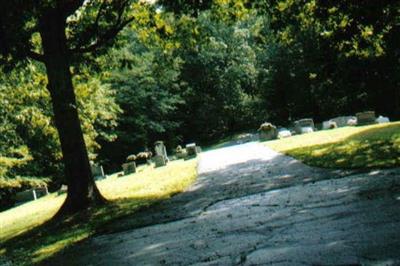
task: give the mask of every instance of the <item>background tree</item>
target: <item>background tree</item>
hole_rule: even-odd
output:
[[[312,0],[296,1],[254,1],[258,11],[268,18],[266,28],[270,33],[271,38],[263,38],[261,43],[272,48],[263,50],[263,74],[262,97],[274,114],[274,120],[279,123],[284,123],[289,117],[298,118],[309,116],[319,121],[338,115],[350,114],[369,109],[396,119],[400,117],[399,72],[399,49],[394,46],[399,40],[399,29],[398,18],[400,10],[398,2],[388,1],[322,1]]]
[[[243,130],[253,123],[257,116],[251,118],[245,114],[247,106],[251,105],[251,95],[255,90],[258,72],[257,67],[256,53],[252,44],[253,33],[245,18],[230,25],[212,18],[213,12],[204,12],[198,18],[196,24],[197,33],[195,45],[178,51],[184,62],[181,72],[181,78],[187,85],[184,98],[187,103],[180,108],[179,115],[183,125],[181,132],[189,142],[198,140],[207,142],[222,137],[227,133]]]
[[[127,17],[126,11],[131,8],[131,1],[78,1],[60,0],[43,2],[31,1],[1,1],[2,8],[0,23],[0,43],[1,58],[4,63],[10,63],[23,59],[30,58],[44,63],[48,81],[47,87],[51,97],[55,121],[60,141],[68,187],[68,196],[58,214],[72,213],[85,208],[92,204],[105,202],[97,188],[91,174],[88,155],[78,114],[76,99],[72,79],[71,65],[75,62],[79,62],[79,54],[92,51],[104,45],[113,39],[119,31],[134,18]],[[35,35],[41,36],[35,39]]]
[[[180,72],[181,59],[170,54],[155,40],[142,43],[139,39],[140,32],[126,28],[121,37],[126,44],[111,51],[109,55],[104,58],[108,63],[109,68],[107,78],[103,79],[104,83],[113,88],[116,93],[116,101],[122,111],[118,121],[118,126],[115,131],[116,140],[112,142],[102,143],[101,158],[110,170],[117,171],[128,155],[152,148],[155,141],[161,139],[165,140],[170,148],[179,142],[179,135],[176,131],[180,123],[174,116],[177,107],[183,103],[181,95],[181,86],[178,79]]]
[[[0,97],[2,105],[0,116],[1,123],[0,128],[1,135],[0,142],[0,198],[0,208],[12,204],[12,194],[17,191],[40,185],[46,185],[51,189],[58,188],[61,184],[66,182],[63,172],[62,156],[60,144],[54,122],[50,96],[46,86],[46,76],[42,64],[29,63],[25,67],[21,67],[0,76]],[[100,77],[85,66],[81,66],[81,71],[75,75],[73,80],[77,98],[77,103],[85,141],[89,152],[89,157],[93,160],[97,157],[101,143],[112,141],[115,137],[113,131],[116,124],[116,120],[120,110],[115,101],[115,92],[110,88],[100,83]]]

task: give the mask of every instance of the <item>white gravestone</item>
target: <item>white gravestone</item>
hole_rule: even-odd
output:
[[[379,116],[376,120],[376,122],[380,124],[385,123],[389,123],[390,121],[388,117]]]

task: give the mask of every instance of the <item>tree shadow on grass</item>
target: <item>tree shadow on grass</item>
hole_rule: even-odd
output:
[[[70,246],[93,235],[111,233],[138,228],[150,225],[164,223],[197,215],[216,203],[225,200],[297,185],[302,185],[325,179],[340,178],[347,172],[329,170],[309,167],[290,157],[277,155],[273,158],[263,159],[254,159],[226,166],[217,170],[204,173],[200,175],[197,182],[187,191],[165,201],[159,198],[131,198],[117,201],[105,206],[92,209],[62,222],[50,221],[8,241],[0,246],[11,259],[19,259],[25,257],[24,262],[30,264],[41,261],[50,255],[62,256],[65,251],[67,255],[69,250],[62,250],[66,246]],[[328,144],[332,146],[321,145],[320,149],[335,149],[333,158],[319,159],[325,161],[339,159],[340,155],[339,151],[348,149],[337,144]],[[355,141],[365,141],[365,134],[371,134],[368,140],[376,133],[373,129],[349,137]],[[384,144],[369,141],[361,154],[371,154],[366,151],[380,148]],[[43,262],[48,265],[54,265],[53,260]],[[392,129],[397,132],[399,125],[397,125]],[[71,249],[79,249],[79,245]],[[382,136],[382,131],[377,133]],[[388,134],[392,134],[389,129]],[[381,141],[378,137],[376,141]],[[28,253],[31,257],[27,258]]]
[[[262,160],[256,159],[230,165],[224,168],[200,174],[195,184],[188,190],[173,197],[173,198],[158,202],[148,208],[144,208],[139,210],[127,219],[122,219],[117,223],[110,223],[104,226],[99,232],[103,234],[119,232],[147,226],[157,224],[165,223],[198,215],[209,207],[217,202],[287,187],[295,185],[302,185],[324,179],[339,178],[348,174],[348,172],[336,171],[330,171],[323,169],[309,167],[294,159],[283,155],[278,155],[270,160]]]
[[[185,192],[177,195],[170,199],[156,198],[130,198],[112,202],[105,206],[94,208],[79,214],[65,221],[57,221],[51,220],[27,232],[6,241],[0,248],[5,250],[5,255],[11,259],[28,264],[40,262],[50,256],[62,255],[65,247],[71,246],[93,235],[111,233],[145,226],[157,223],[162,223],[195,215],[216,202],[231,198],[244,196],[255,193],[306,182],[312,182],[318,179],[327,177],[320,170],[308,167],[289,157],[279,155],[271,160],[250,160],[241,163],[230,165],[222,169],[201,174],[195,184]],[[51,262],[43,262],[48,265],[55,265]]]
[[[146,197],[136,198],[135,197],[110,201],[104,205],[94,207],[65,219],[51,219],[40,225],[7,240],[0,244],[0,252],[13,262],[19,265],[29,265],[38,263],[60,252],[67,247],[77,243],[86,239],[90,236],[97,233],[97,231],[107,224],[131,215],[140,209],[145,208],[163,199],[161,198]]]
[[[70,245],[74,244],[95,234],[106,224],[132,214],[140,208],[144,208],[158,201],[171,197],[176,191],[180,191],[194,180],[196,161],[191,162],[182,164],[179,162],[170,168],[165,168],[162,170],[154,170],[154,177],[148,180],[148,173],[141,175],[142,178],[136,181],[136,176],[131,176],[127,178],[112,178],[105,180],[104,189],[105,195],[109,194],[110,200],[107,204],[99,206],[95,206],[85,211],[63,220],[54,218],[40,225],[53,212],[53,208],[47,212],[45,217],[36,216],[41,214],[43,209],[38,209],[44,205],[34,204],[26,207],[31,207],[30,212],[38,212],[28,218],[26,214],[22,219],[14,219],[13,214],[22,210],[17,208],[8,217],[10,221],[18,221],[15,225],[8,223],[7,231],[1,233],[0,256],[4,255],[18,265],[23,264],[31,265],[55,254]],[[62,198],[52,195],[49,199],[57,198],[61,206]],[[26,232],[16,232],[15,228],[22,230]],[[48,204],[43,206],[51,205],[54,207],[53,201]],[[166,175],[165,181],[160,179],[164,175]],[[28,228],[29,224],[33,228]],[[9,239],[9,236],[14,236]],[[155,188],[151,185],[154,184]]]
[[[376,171],[378,178],[369,173],[358,174],[353,178],[342,183],[338,180],[327,181],[321,185],[315,182],[344,177],[338,172],[309,167],[289,157],[279,155],[269,160],[261,160],[255,159],[229,165],[220,169],[203,173],[189,190],[170,199],[139,211],[132,216],[104,226],[102,234],[142,228],[147,228],[136,235],[132,231],[122,234],[101,237],[94,242],[78,244],[59,256],[47,261],[44,265],[78,265],[90,261],[95,264],[106,265],[114,264],[119,265],[140,264],[140,260],[149,257],[164,264],[172,257],[182,257],[182,265],[186,265],[185,256],[191,259],[191,255],[195,254],[201,257],[207,252],[212,259],[218,259],[211,256],[215,250],[186,250],[195,241],[190,238],[180,237],[174,238],[174,234],[185,235],[184,229],[198,226],[200,235],[189,233],[195,240],[200,239],[208,234],[216,234],[212,241],[226,240],[225,245],[239,245],[247,240],[241,237],[231,238],[237,231],[229,232],[228,214],[234,212],[236,208],[248,208],[266,205],[269,212],[259,211],[267,214],[247,218],[256,228],[255,232],[263,238],[262,246],[270,247],[273,253],[275,245],[268,241],[275,234],[278,239],[292,238],[291,243],[281,243],[285,247],[283,255],[296,261],[300,258],[309,259],[320,251],[327,255],[333,254],[332,244],[339,245],[344,235],[348,243],[358,236],[362,236],[361,251],[370,250],[375,244],[379,248],[373,252],[378,259],[397,258],[395,247],[399,245],[399,240],[392,241],[384,238],[398,231],[397,227],[390,226],[390,222],[399,223],[394,217],[399,214],[398,201],[393,198],[399,190],[384,192],[400,183],[395,177],[395,171]],[[291,248],[294,243],[300,243],[310,236],[319,239],[326,234],[333,237],[318,244],[315,249],[311,249],[308,257],[302,254],[303,250],[298,246],[299,252],[291,252]],[[346,251],[351,257],[358,253],[344,245],[338,251]],[[172,224],[161,229],[158,225],[175,222],[182,226],[178,231]],[[376,221],[383,233],[376,244]],[[251,202],[241,201],[243,197],[259,199]],[[230,200],[242,202],[245,206],[232,204]],[[275,209],[280,209],[282,215],[272,215]],[[247,251],[254,251],[254,242]],[[278,220],[284,230],[275,225]],[[217,233],[226,229],[226,235]],[[168,236],[159,238],[157,234],[164,234]],[[210,225],[220,228],[213,231]],[[223,204],[223,208],[216,207],[219,203]],[[261,223],[254,225],[259,217]],[[225,261],[216,264],[230,264]],[[343,225],[348,232],[343,233]],[[191,218],[197,219],[193,224]],[[240,222],[247,223],[246,219]],[[187,242],[180,243],[182,239]]]
[[[368,128],[361,132],[353,135],[340,142],[318,145],[293,149],[285,153],[300,160],[309,165],[325,168],[354,169],[388,168],[400,166],[400,123],[395,124],[389,124],[384,127],[380,127]]]

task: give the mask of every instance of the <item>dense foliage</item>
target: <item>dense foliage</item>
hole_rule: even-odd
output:
[[[0,128],[0,185],[2,192],[0,196],[4,197],[9,196],[9,192],[23,189],[33,186],[40,186],[47,183],[57,185],[65,181],[62,172],[61,151],[56,129],[52,117],[52,111],[49,94],[45,87],[47,82],[43,71],[39,65],[31,63],[26,67],[18,69],[6,75],[2,75],[0,87],[0,99],[2,106],[0,113],[2,124]],[[84,67],[81,72],[75,76],[75,83],[82,124],[90,156],[93,160],[98,156],[99,142],[112,140],[116,137],[112,131],[116,124],[116,119],[121,110],[115,102],[114,91],[101,83],[96,75],[92,76]]]
[[[89,57],[85,59],[90,67],[74,67],[74,82],[85,139],[93,160],[101,161],[110,170],[116,170],[127,155],[153,147],[154,141],[161,139],[166,141],[168,148],[173,149],[176,145],[194,141],[206,144],[231,133],[255,128],[266,120],[285,127],[297,118],[312,117],[318,122],[339,115],[346,115],[365,110],[372,110],[396,120],[400,115],[400,4],[395,1],[344,1],[292,0],[264,1],[216,0],[212,1],[159,1],[157,6],[138,4],[132,14],[135,19],[124,31],[113,48],[96,59]],[[61,183],[60,149],[50,106],[48,93],[45,89],[47,82],[41,66],[32,63],[0,78],[0,187],[6,187],[5,183],[22,184],[22,180],[37,180],[39,176]],[[87,9],[87,17],[96,15]],[[94,40],[88,39],[80,42],[89,43]]]

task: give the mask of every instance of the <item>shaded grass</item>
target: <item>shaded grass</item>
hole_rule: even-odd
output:
[[[275,150],[296,158],[309,165],[326,168],[359,169],[400,167],[400,122],[377,125],[358,127],[348,127],[331,130],[321,131],[313,133],[295,136],[285,139],[271,141],[264,143],[269,147]]]
[[[41,262],[68,247],[101,231],[103,226],[130,215],[139,209],[150,205],[161,200],[166,199],[177,193],[184,191],[196,179],[196,160],[170,162],[166,167],[159,168],[145,167],[138,173],[119,178],[115,175],[96,183],[102,193],[110,202],[106,205],[93,208],[62,221],[48,220],[54,215],[65,199],[65,195],[58,196],[54,193],[38,200],[17,207],[1,213],[0,215],[0,257],[5,256],[17,265],[29,265]]]
[[[230,146],[239,144],[245,140],[243,139],[247,139],[246,136],[250,134],[255,134],[258,132],[254,131],[244,131],[242,132],[237,133],[230,135],[229,135],[219,140],[219,141],[209,145],[203,148],[204,151],[207,151],[222,148]]]

